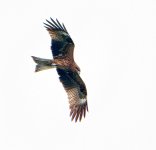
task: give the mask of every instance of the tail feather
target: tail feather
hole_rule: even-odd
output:
[[[55,68],[56,67],[52,65],[52,66],[38,65],[40,64],[36,65],[35,72],[37,72],[49,69]]]
[[[33,56],[32,57],[33,59],[37,64],[50,65],[52,64],[52,60],[50,59],[46,59]]]
[[[33,56],[32,57],[34,61],[37,65],[36,64],[35,72],[38,72],[44,70],[51,69],[56,67],[57,66],[52,64],[52,60],[50,59],[45,59]]]

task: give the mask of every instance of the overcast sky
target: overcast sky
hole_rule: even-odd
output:
[[[46,0],[42,1],[36,0],[27,0],[23,1],[17,0],[12,1],[6,0],[0,2],[0,84],[0,150],[60,150],[64,149],[71,150],[146,150],[156,150],[156,48],[156,1],[148,0],[75,0]],[[67,96],[59,80],[55,69],[45,71],[38,73],[34,73],[35,65],[30,56],[32,55],[45,58],[52,58],[50,47],[50,37],[43,26],[43,22],[50,17],[55,18],[64,23],[75,44],[75,59],[81,70],[81,76],[86,84],[88,92],[88,101],[89,113],[86,114],[86,118],[79,123],[71,122],[69,115],[69,108]]]

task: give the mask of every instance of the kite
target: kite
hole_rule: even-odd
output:
[[[56,18],[56,21],[51,18],[50,17],[50,21],[46,19],[46,23],[44,23],[45,27],[49,33],[51,38],[51,50],[53,57],[53,59],[46,59],[33,56],[32,57],[35,63],[36,63],[36,67],[35,72],[37,72],[48,69],[55,68],[59,76],[59,79],[63,86],[68,96],[71,120],[75,120],[76,123],[78,119],[80,122],[82,118],[84,115],[84,119],[87,111],[88,111],[87,96],[87,91],[86,86],[84,82],[80,76],[80,68],[76,63],[74,60],[74,43],[69,34],[64,24],[61,24]]]

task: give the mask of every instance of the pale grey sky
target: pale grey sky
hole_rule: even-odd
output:
[[[0,27],[0,93],[0,150],[60,150],[64,149],[73,150],[93,150],[156,150],[156,83],[156,2],[151,0],[131,0],[127,1],[123,0],[103,0],[83,0],[75,1],[71,0],[61,1],[46,0],[42,1],[32,0],[23,1],[17,0],[12,1],[6,0],[0,2],[0,18],[1,22]],[[63,22],[75,43],[75,59],[77,63],[81,68],[81,76],[87,85],[89,112],[81,123],[75,123],[70,121],[69,112],[69,108],[67,96],[59,80],[55,70],[49,70],[38,73],[34,73],[35,65],[30,56],[32,55],[47,58],[51,58],[50,44],[50,37],[43,26],[43,22],[50,17],[57,18],[61,22]]]

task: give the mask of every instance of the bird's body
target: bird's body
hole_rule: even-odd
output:
[[[75,62],[73,58],[73,60],[67,56],[63,57],[61,57],[55,58],[53,61],[52,59],[52,64],[56,64],[59,68],[59,65],[61,68],[61,66],[68,69],[69,68],[74,72],[78,71],[79,73],[80,70],[78,66]]]
[[[79,66],[75,63],[73,54],[74,52],[74,44],[63,23],[62,26],[56,18],[55,22],[51,17],[51,22],[47,20],[46,19],[47,23],[44,23],[46,28],[50,35],[52,39],[51,49],[53,55],[53,59],[45,59],[32,56],[33,60],[37,63],[36,68],[36,72],[52,68],[56,68],[60,80],[63,85],[64,88],[67,93],[69,101],[70,107],[71,113],[70,111],[70,116],[76,121],[79,119],[81,121],[83,115],[85,118],[86,111],[88,111],[87,98],[87,90],[85,84],[79,75],[80,71],[80,70]]]

